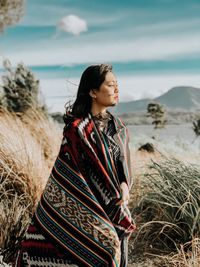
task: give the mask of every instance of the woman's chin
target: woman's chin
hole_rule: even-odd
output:
[[[116,106],[118,103],[119,102],[114,102],[109,106]]]
[[[119,99],[117,99],[119,98],[115,99],[114,103],[115,103],[116,106],[119,102]]]

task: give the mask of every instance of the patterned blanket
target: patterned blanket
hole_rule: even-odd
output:
[[[60,247],[66,256],[71,255],[76,261],[79,266],[111,266],[115,267],[120,265],[120,240],[125,236],[129,236],[135,228],[127,205],[115,205],[121,198],[120,186],[118,174],[108,148],[102,134],[96,127],[90,114],[85,119],[75,119],[71,116],[66,117],[66,124],[63,133],[63,139],[59,153],[44,191],[36,211],[36,220],[46,234]],[[129,187],[132,185],[129,163],[129,155],[127,139],[127,130],[123,123],[117,118],[113,118],[117,132],[114,138],[119,145],[121,150],[121,158]]]

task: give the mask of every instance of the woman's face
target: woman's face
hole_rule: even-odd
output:
[[[116,78],[112,72],[108,72],[105,77],[105,79],[104,81],[99,88],[99,89],[92,90],[94,99],[96,103],[97,104],[103,107],[115,106],[118,103],[119,99],[119,94],[118,86]]]

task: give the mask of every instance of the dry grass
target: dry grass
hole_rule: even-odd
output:
[[[199,166],[195,166],[190,164],[185,164],[178,160],[169,158],[168,162],[160,157],[159,153],[137,152],[132,155],[135,178],[135,183],[131,194],[132,200],[130,205],[138,227],[137,231],[130,240],[129,257],[131,266],[154,266],[195,267],[200,266],[199,259],[200,252],[199,239],[194,237],[200,235],[200,221],[199,216],[200,205],[199,201],[200,175],[200,171]],[[148,167],[151,163],[151,168]]]
[[[9,261],[15,250],[25,231],[44,186],[51,170],[54,160],[57,155],[61,139],[61,130],[55,123],[41,114],[31,111],[21,117],[4,111],[0,113],[0,139],[1,143],[0,150],[0,222],[1,226],[0,233],[0,246],[5,261]]]
[[[23,236],[37,202],[43,189],[57,155],[61,140],[62,132],[59,126],[42,114],[31,110],[22,116],[13,115],[4,111],[0,113],[0,205],[0,243],[1,253],[6,261],[10,261],[19,243]],[[162,158],[158,152],[150,154],[146,152],[136,152],[132,157],[132,164],[135,181],[133,189],[131,193],[131,201],[130,205],[138,225],[138,229],[130,241],[129,257],[130,261],[129,266],[140,267],[195,267],[200,266],[200,242],[198,238],[199,232],[195,230],[196,236],[185,243],[176,241],[173,252],[168,250],[169,253],[163,255],[159,249],[155,250],[156,245],[145,241],[157,240],[151,236],[161,231],[161,228],[164,232],[167,228],[163,225],[159,223],[159,230],[158,225],[154,228],[148,228],[156,223],[149,223],[154,219],[148,209],[144,209],[142,215],[137,209],[145,198],[152,189],[152,180],[150,184],[150,175],[155,175],[155,168],[149,169],[148,165],[152,160],[162,168]],[[160,220],[162,215],[168,215],[162,208],[159,213],[153,212],[157,219],[155,220]],[[192,177],[198,174],[193,168],[188,170]],[[156,178],[154,183],[158,185],[157,181],[161,181],[162,171]],[[135,237],[140,233],[139,232],[143,234],[141,239]],[[155,201],[152,207],[156,207],[159,201]],[[186,205],[181,205],[188,212]],[[175,165],[174,174],[177,170]],[[158,188],[158,193],[162,191]],[[148,175],[143,175],[148,172]],[[196,229],[194,227],[189,229]]]
[[[183,245],[178,249],[178,253],[169,258],[168,256],[168,266],[177,267],[199,267],[200,265],[200,239],[198,238],[194,238],[193,240]],[[190,248],[188,251],[188,247]]]

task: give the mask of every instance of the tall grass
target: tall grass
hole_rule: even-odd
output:
[[[139,169],[145,172],[138,182],[138,187],[136,191],[134,186],[131,194],[134,200],[131,204],[131,211],[136,220],[138,230],[130,241],[130,252],[138,256],[138,252],[159,254],[157,263],[151,260],[151,266],[196,267],[200,265],[200,245],[199,241],[200,229],[200,168],[196,165],[186,164],[173,158],[162,160],[157,154],[158,161],[153,161],[147,170],[148,158],[141,157],[142,164]],[[10,262],[23,236],[45,184],[59,150],[62,135],[62,131],[59,126],[45,115],[30,109],[29,112],[24,114],[12,114],[5,111],[0,112],[0,226],[0,254],[4,256],[4,261]],[[169,253],[164,256],[161,252]]]
[[[26,229],[45,184],[58,151],[61,139],[61,131],[57,124],[56,124],[41,113],[29,109],[29,112],[20,117],[5,111],[0,111],[0,198],[0,249],[5,261],[9,262],[13,255]]]
[[[178,248],[178,253],[173,256],[170,258],[168,258],[168,266],[177,267],[199,267],[200,265],[200,239],[198,238],[194,238],[192,241],[188,242],[185,244],[180,246],[179,250]],[[188,247],[190,247],[190,250],[188,250]]]
[[[188,265],[182,261],[180,261],[180,255],[191,263],[191,261],[188,257],[192,254],[195,259],[195,264],[199,263],[199,255],[200,251],[196,241],[200,235],[200,167],[196,165],[186,164],[174,158],[165,159],[158,162],[152,161],[149,169],[143,177],[143,189],[144,195],[138,203],[139,204],[132,207],[132,213],[135,217],[138,225],[138,231],[136,236],[134,236],[132,254],[139,250],[143,253],[151,253],[166,254],[173,251],[176,255],[170,263],[177,264],[173,266],[191,266],[195,267],[199,265]]]

